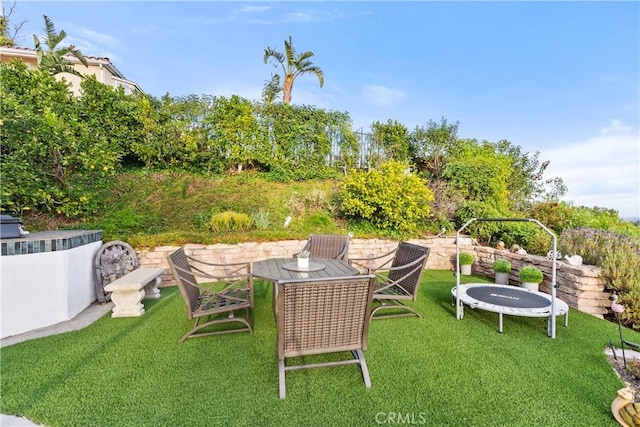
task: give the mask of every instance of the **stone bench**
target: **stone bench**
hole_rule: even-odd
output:
[[[143,304],[141,303],[142,299],[156,299],[161,297],[160,292],[158,288],[161,281],[161,277],[164,272],[164,268],[139,268],[110,283],[103,288],[107,291],[111,293],[111,299],[115,305],[112,312],[112,317],[134,317],[141,316],[145,312]]]

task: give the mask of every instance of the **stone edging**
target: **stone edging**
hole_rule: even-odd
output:
[[[559,260],[556,267],[557,296],[566,302],[572,308],[600,317],[607,313],[610,303],[608,293],[604,292],[604,282],[600,277],[601,268],[593,266],[573,266]],[[258,243],[254,242],[239,243],[235,245],[227,244],[188,244],[184,246],[186,253],[210,262],[250,262],[266,258],[289,257],[298,252],[305,244],[307,240],[288,240],[284,241]],[[532,265],[540,268],[545,276],[540,288],[544,292],[550,292],[552,263],[546,257],[531,255],[521,255],[475,244],[468,238],[460,249],[474,254],[476,261],[472,267],[472,272],[493,277],[492,263],[496,257],[508,258],[512,264],[510,284],[519,284],[518,273],[523,265]],[[431,250],[427,263],[427,269],[448,269],[453,271],[455,267],[455,237],[434,237],[425,239],[411,239],[409,242],[428,246]],[[150,249],[136,250],[141,267],[160,267],[165,268],[161,286],[171,286],[174,282],[166,258],[178,246],[163,246]],[[375,239],[351,239],[349,247],[349,258],[362,258],[382,255],[397,247],[398,241]],[[452,284],[456,284],[453,277]]]

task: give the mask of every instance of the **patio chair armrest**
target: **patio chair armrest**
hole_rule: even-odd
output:
[[[378,256],[374,256],[362,258],[349,258],[347,262],[351,265],[356,265],[367,269],[368,270],[371,268],[383,268],[389,264],[393,261],[393,257],[390,257],[397,251],[397,247],[389,252],[382,254]],[[367,267],[366,263],[386,258],[389,257],[389,259],[377,267]]]

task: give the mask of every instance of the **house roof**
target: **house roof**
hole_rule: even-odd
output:
[[[120,79],[127,80],[125,76],[113,65],[108,57],[101,57],[84,55],[88,63],[94,65],[102,65],[108,68],[111,74]],[[0,52],[9,56],[36,57],[36,53],[35,49],[15,46],[0,46]],[[73,62],[78,63],[78,59],[69,53],[66,58]]]
[[[144,93],[140,86],[135,82],[128,80],[115,66],[108,57],[101,57],[84,55],[89,66],[94,66],[106,69],[110,74],[112,79],[129,85],[133,85],[138,92]],[[37,54],[35,49],[15,46],[0,46],[0,56],[4,55],[10,57],[21,58],[23,61],[28,60],[28,62],[37,61]],[[75,64],[79,64],[81,62],[72,55],[68,53],[65,57]]]

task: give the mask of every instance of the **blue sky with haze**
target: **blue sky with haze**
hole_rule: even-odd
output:
[[[283,42],[290,34],[298,51],[313,50],[313,62],[324,70],[325,88],[320,88],[313,74],[296,79],[292,102],[350,113],[355,129],[368,129],[373,121],[397,120],[411,129],[442,117],[459,124],[459,137],[493,141],[504,139],[551,162],[545,178],[562,177],[570,191],[565,199],[579,205],[614,208],[624,217],[640,217],[640,2],[364,2],[28,2],[18,1],[12,20],[27,21],[21,30],[20,46],[33,48],[32,34],[43,34],[43,15],[50,16],[58,31],[64,29],[68,35],[64,42],[75,44],[86,55],[108,57],[121,72],[151,95],[238,95],[258,101],[264,83],[276,69],[262,62],[266,46],[283,52]]]

